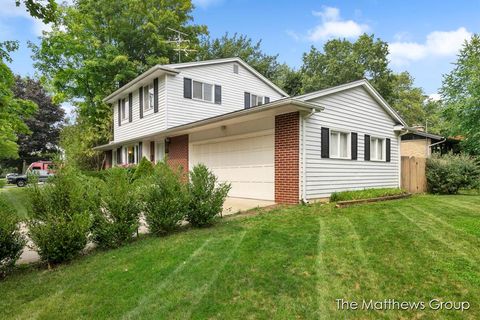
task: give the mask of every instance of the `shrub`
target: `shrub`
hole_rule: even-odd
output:
[[[142,202],[142,207],[145,217],[147,223],[151,232],[159,235],[163,235],[177,228],[185,216],[188,203],[188,198],[185,185],[181,181],[180,173],[174,171],[166,164],[162,162],[156,165],[153,173],[150,178],[144,180],[145,184],[140,190]]]
[[[139,180],[139,179],[147,177],[153,174],[154,167],[152,163],[145,157],[143,157],[140,161],[133,174],[133,180]]]
[[[460,188],[469,189],[478,188],[480,184],[480,169],[474,158],[467,155],[458,155],[449,154],[441,156],[435,154],[429,159],[427,160],[426,169],[427,183],[429,191],[433,193],[448,194],[457,194]]]
[[[117,247],[131,240],[134,234],[138,229],[139,225],[139,213],[140,211],[136,194],[135,188],[132,187],[132,180],[129,173],[124,168],[113,168],[106,171],[104,177],[105,181],[99,181],[101,192],[101,205],[94,213],[93,217],[92,232],[93,241],[100,247]]]
[[[98,209],[99,204],[98,179],[90,178],[82,175],[77,171],[69,167],[61,169],[51,181],[43,186],[31,184],[28,190],[31,201],[28,224],[30,237],[34,243],[42,259],[49,263],[58,263],[72,259],[86,246],[91,222],[90,213]]]
[[[190,173],[190,182],[188,187],[189,195],[189,202],[187,216],[187,220],[191,225],[199,227],[206,226],[212,224],[217,216],[222,212],[223,204],[228,193],[231,188],[230,184],[225,183],[217,184],[217,178],[204,164],[199,164],[194,167]]]
[[[26,242],[24,237],[21,234],[19,228],[19,219],[15,210],[3,197],[0,197],[0,277],[4,276],[7,271],[13,266],[20,256]]]
[[[4,179],[0,179],[0,189],[4,187],[6,184],[6,180]]]
[[[370,199],[380,197],[390,196],[397,195],[405,193],[405,191],[399,188],[369,188],[371,189],[356,190],[337,192],[332,193],[330,197],[330,201],[334,202],[341,201],[355,200],[366,199]]]

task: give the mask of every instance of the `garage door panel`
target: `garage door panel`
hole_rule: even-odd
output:
[[[190,153],[192,166],[199,163],[203,163],[213,171],[218,177],[220,182],[230,182],[232,186],[229,196],[261,199],[270,200],[274,200],[274,138],[273,134],[244,138],[234,139],[226,141],[194,144],[190,145],[191,155]]]

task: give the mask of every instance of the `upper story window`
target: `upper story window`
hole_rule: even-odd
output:
[[[121,117],[122,121],[124,121],[128,119],[129,105],[129,100],[125,98],[124,97],[121,101]]]
[[[193,81],[193,99],[197,99],[202,100],[209,102],[213,102],[213,85],[211,84],[206,83],[197,81]]]
[[[154,108],[154,88],[153,83],[152,83],[147,86],[144,86],[143,91],[143,105],[144,111],[148,111]]]
[[[331,130],[330,133],[330,158],[337,158],[346,159],[350,158],[349,149],[350,151],[349,141],[350,143],[350,133]]]
[[[384,161],[385,159],[385,154],[384,150],[385,146],[385,139],[381,138],[371,137],[370,140],[370,160]]]
[[[244,99],[245,99],[244,103],[244,107],[247,108],[258,106],[265,104],[270,102],[270,98],[265,96],[262,96],[254,94],[247,92],[245,92],[244,95]]]
[[[216,104],[221,104],[222,97],[222,93],[221,86],[199,81],[193,80],[188,78],[184,78],[184,98],[200,100],[208,102],[213,102]]]

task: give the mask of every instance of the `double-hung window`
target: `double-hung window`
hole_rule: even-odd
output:
[[[373,137],[371,137],[370,140],[370,160],[384,161],[385,159],[385,139]]]
[[[193,99],[203,100],[204,101],[211,102],[215,101],[213,99],[214,95],[213,90],[214,86],[211,84],[197,81],[193,81],[193,93],[192,95]]]
[[[128,116],[127,111],[128,113],[129,107],[129,100],[125,98],[124,97],[121,101],[121,117],[122,121],[123,121],[127,120]]]
[[[333,158],[350,159],[350,133],[338,131],[330,130],[330,157]]]
[[[152,83],[143,88],[143,100],[144,98],[143,105],[144,111],[148,111],[154,108],[154,88],[153,83]]]

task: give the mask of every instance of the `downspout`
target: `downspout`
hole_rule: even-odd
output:
[[[409,130],[406,130],[402,132],[398,135],[398,140],[399,150],[400,152],[398,152],[398,187],[400,188],[402,187],[401,182],[402,178],[401,167],[402,169],[401,159],[401,137],[406,134],[410,132]]]
[[[304,116],[302,120],[302,173],[302,202],[307,202],[306,197],[306,137],[305,139],[306,131],[306,121],[316,113],[316,109],[312,108],[310,113]]]

